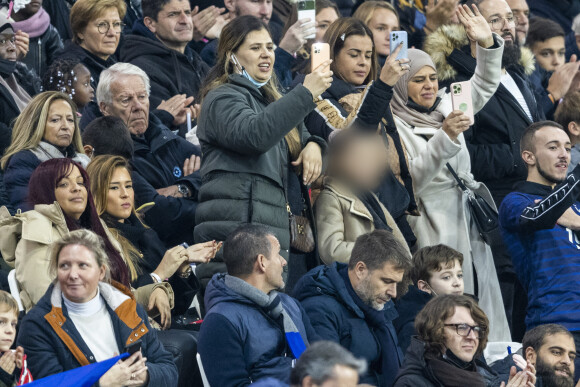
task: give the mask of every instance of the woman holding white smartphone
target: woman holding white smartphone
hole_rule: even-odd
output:
[[[421,216],[408,218],[418,240],[417,248],[443,243],[461,252],[464,256],[463,273],[466,293],[475,294],[475,280],[477,276],[479,304],[491,320],[490,341],[511,341],[510,333],[506,318],[497,277],[490,248],[480,236],[475,221],[471,217],[467,198],[446,166],[448,162],[466,185],[492,203],[491,195],[484,185],[475,181],[471,173],[470,157],[462,134],[470,127],[471,118],[459,110],[452,111],[451,95],[447,90],[438,88],[437,70],[430,56],[422,50],[410,49],[408,54],[411,61],[410,70],[395,85],[391,107],[398,132],[406,148],[416,196]],[[465,6],[457,8],[457,14],[470,40],[477,45],[477,65],[475,74],[470,81],[473,109],[475,113],[481,109],[496,90],[500,82],[503,41],[498,35],[493,35],[488,24],[474,5],[472,10]]]

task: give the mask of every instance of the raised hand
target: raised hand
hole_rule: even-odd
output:
[[[489,24],[481,14],[474,3],[471,10],[467,5],[461,5],[457,7],[457,16],[460,22],[465,28],[468,38],[472,41],[476,41],[481,47],[488,48],[494,45],[493,36]]]
[[[390,86],[394,86],[402,76],[410,70],[409,59],[405,58],[397,60],[397,56],[402,48],[402,42],[393,52],[387,59],[384,64],[379,77],[385,83]]]
[[[332,62],[332,60],[328,60],[323,63],[317,68],[312,72],[305,77],[303,84],[312,94],[313,98],[317,98],[327,89],[331,86],[333,73],[330,69],[330,65]]]

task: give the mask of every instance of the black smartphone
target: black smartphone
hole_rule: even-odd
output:
[[[141,346],[142,344],[141,340],[139,340],[125,347],[125,352],[129,353],[129,356],[133,355],[135,353],[141,350]]]

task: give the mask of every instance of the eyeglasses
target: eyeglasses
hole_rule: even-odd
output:
[[[456,333],[460,336],[464,337],[468,337],[470,335],[471,331],[473,331],[478,339],[482,337],[486,330],[483,328],[479,326],[471,326],[467,324],[463,323],[461,324],[444,324],[444,326],[449,327],[455,327]]]
[[[504,18],[500,17],[495,17],[489,21],[487,22],[491,25],[492,29],[497,30],[501,29],[504,25],[505,22],[507,22],[508,26],[512,27],[516,25],[516,18],[513,16],[509,16]]]
[[[15,38],[13,35],[11,38],[1,37],[0,40],[0,46],[2,46],[2,47],[10,43],[13,45],[15,45]]]
[[[96,25],[99,33],[104,34],[108,33],[112,25],[112,27],[114,32],[116,33],[120,33],[125,24],[119,21],[120,22],[115,22],[111,24],[108,22],[104,21],[102,22],[101,22]]]

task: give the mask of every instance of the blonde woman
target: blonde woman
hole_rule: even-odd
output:
[[[0,164],[4,172],[4,181],[9,202],[14,208],[26,211],[33,208],[27,201],[28,191],[28,183],[33,172],[42,162],[55,158],[69,158],[77,162],[84,167],[88,166],[89,159],[83,152],[80,130],[76,119],[77,113],[76,108],[67,95],[59,92],[44,92],[34,97],[28,105],[16,119],[12,133],[12,141],[1,160]]]
[[[171,312],[175,315],[183,314],[190,308],[193,298],[199,289],[199,283],[190,266],[191,263],[207,263],[214,257],[220,246],[214,241],[188,247],[180,245],[168,249],[154,230],[145,226],[135,211],[134,203],[135,195],[129,162],[121,156],[104,155],[93,158],[87,170],[91,183],[91,187],[97,212],[120,245],[125,257],[132,257],[135,264],[131,269],[131,285],[135,288],[161,282],[166,279],[172,286],[175,296],[175,306]]]
[[[389,3],[384,1],[366,1],[359,7],[353,15],[353,17],[364,22],[372,32],[374,45],[376,50],[378,62],[382,68],[390,52],[390,32],[400,30],[400,23],[398,14],[394,7]]]

